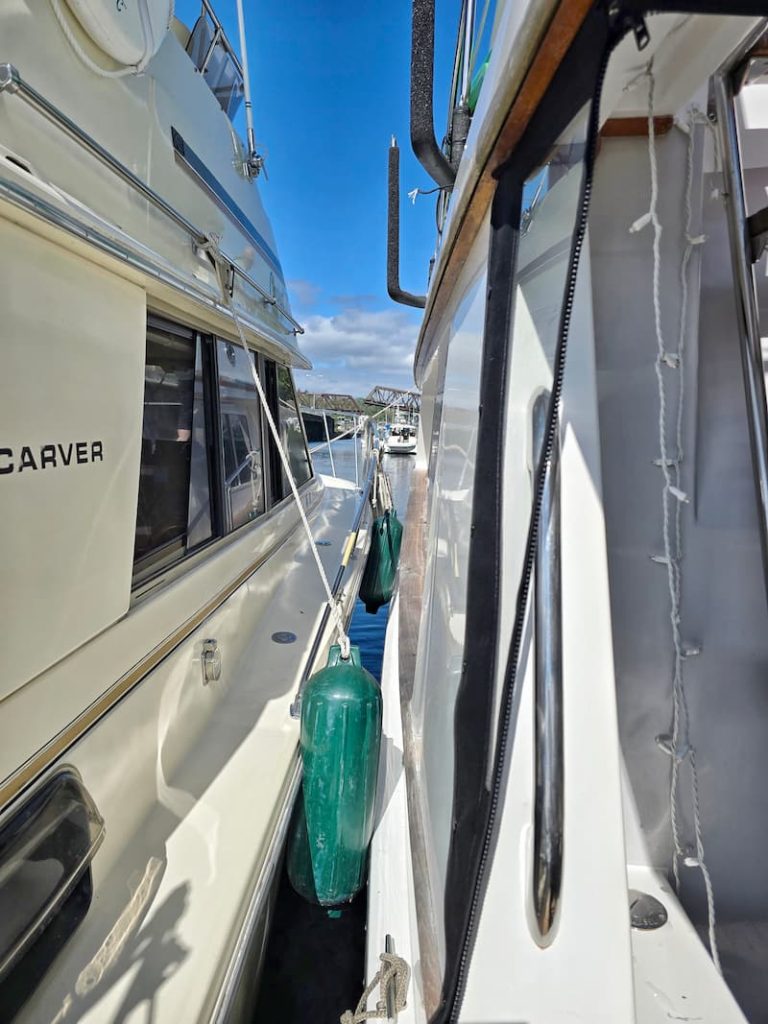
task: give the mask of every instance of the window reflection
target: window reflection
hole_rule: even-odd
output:
[[[308,480],[312,474],[311,464],[306,448],[301,421],[291,374],[287,367],[279,367],[277,375],[278,383],[279,419],[281,441],[286,452],[296,484],[299,486]],[[290,493],[290,485],[284,478],[283,485],[283,495]]]
[[[523,234],[527,233],[534,217],[546,197],[559,181],[568,175],[573,168],[580,168],[585,154],[584,128],[579,117],[571,123],[562,137],[552,149],[544,164],[532,173],[526,181],[523,190],[521,228]]]
[[[142,577],[173,561],[211,536],[210,496],[206,455],[200,341],[191,334],[183,335],[149,326],[147,333],[142,448],[134,559],[136,576]]]
[[[229,531],[238,528],[265,511],[260,404],[253,377],[251,362],[255,355],[230,342],[219,340],[217,346],[222,439],[226,526]]]

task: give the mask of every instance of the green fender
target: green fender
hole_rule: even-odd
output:
[[[303,782],[290,830],[287,861],[288,876],[294,889],[307,900],[325,906],[333,906],[351,901],[365,882],[368,849],[372,835],[381,737],[382,711],[381,691],[374,677],[360,664],[359,649],[353,646],[349,661],[342,661],[337,647],[332,647],[328,665],[310,678],[301,697],[301,753],[303,765]]]
[[[370,548],[360,588],[359,596],[364,603],[367,612],[375,614],[381,606],[389,602],[393,592],[401,545],[403,528],[393,508],[374,520]]]

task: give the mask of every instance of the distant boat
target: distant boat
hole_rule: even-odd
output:
[[[391,429],[389,434],[386,440],[384,450],[386,454],[399,455],[406,455],[415,454],[417,447],[417,441],[416,428],[409,424],[395,424]]]

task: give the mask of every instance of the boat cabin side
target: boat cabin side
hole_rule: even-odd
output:
[[[0,14],[1,59],[13,62],[0,70],[0,291],[4,364],[0,421],[2,608],[8,634],[0,696],[0,873],[16,916],[0,944],[0,993],[4,1012],[30,1022],[68,1014],[113,1019],[137,991],[163,1020],[189,1020],[244,1011],[257,980],[274,879],[298,782],[298,725],[290,710],[303,679],[324,659],[333,637],[323,586],[268,419],[273,418],[327,577],[338,580],[341,616],[350,616],[367,546],[368,505],[352,482],[323,480],[312,472],[291,369],[303,365],[272,232],[222,98],[213,89],[222,36],[206,43],[178,23],[158,39],[158,50],[142,73],[111,77],[94,72],[90,62],[112,71],[116,62],[87,35],[70,5],[18,4]],[[37,862],[45,858],[57,871],[40,874]]]
[[[390,623],[382,686],[405,712],[385,719],[385,733],[406,752],[372,851],[368,970],[372,973],[386,936],[419,975],[405,1020],[653,1021],[678,1017],[720,1024],[762,1020],[765,1004],[764,957],[768,939],[768,892],[760,853],[766,841],[765,770],[766,559],[765,200],[768,178],[764,3],[564,4],[498,5],[493,49],[446,215],[417,354],[427,481],[407,523],[412,532],[399,600],[399,625]],[[404,842],[411,856],[395,861],[386,851]]]

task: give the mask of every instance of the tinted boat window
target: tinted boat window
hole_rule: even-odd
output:
[[[192,426],[192,440],[188,513],[187,548],[191,549],[196,547],[213,536],[210,476],[208,450],[211,443],[212,430],[208,420],[210,413],[206,406],[204,388],[203,349],[205,343],[210,350],[210,342],[198,342],[196,352]]]
[[[269,451],[270,497],[270,504],[278,503],[284,496],[282,462],[270,431],[268,451]],[[262,361],[264,386],[271,413],[276,424],[280,422],[279,411],[277,373],[277,366],[273,361],[265,359]]]
[[[183,556],[190,549],[211,537],[211,523],[207,456],[204,442],[205,428],[200,342],[191,332],[186,334],[149,325],[147,336],[142,448],[134,558],[135,577],[142,578]]]
[[[288,457],[293,475],[298,486],[309,480],[312,475],[311,462],[306,448],[303,429],[290,370],[286,367],[279,367],[277,371],[280,434],[282,443]],[[290,493],[290,486],[287,480],[283,479],[283,495]]]
[[[226,530],[231,531],[254,519],[265,510],[265,504],[261,424],[261,410],[250,363],[255,357],[253,353],[247,353],[239,346],[223,340],[217,340],[217,353],[223,458],[223,469],[225,502],[224,517]]]

